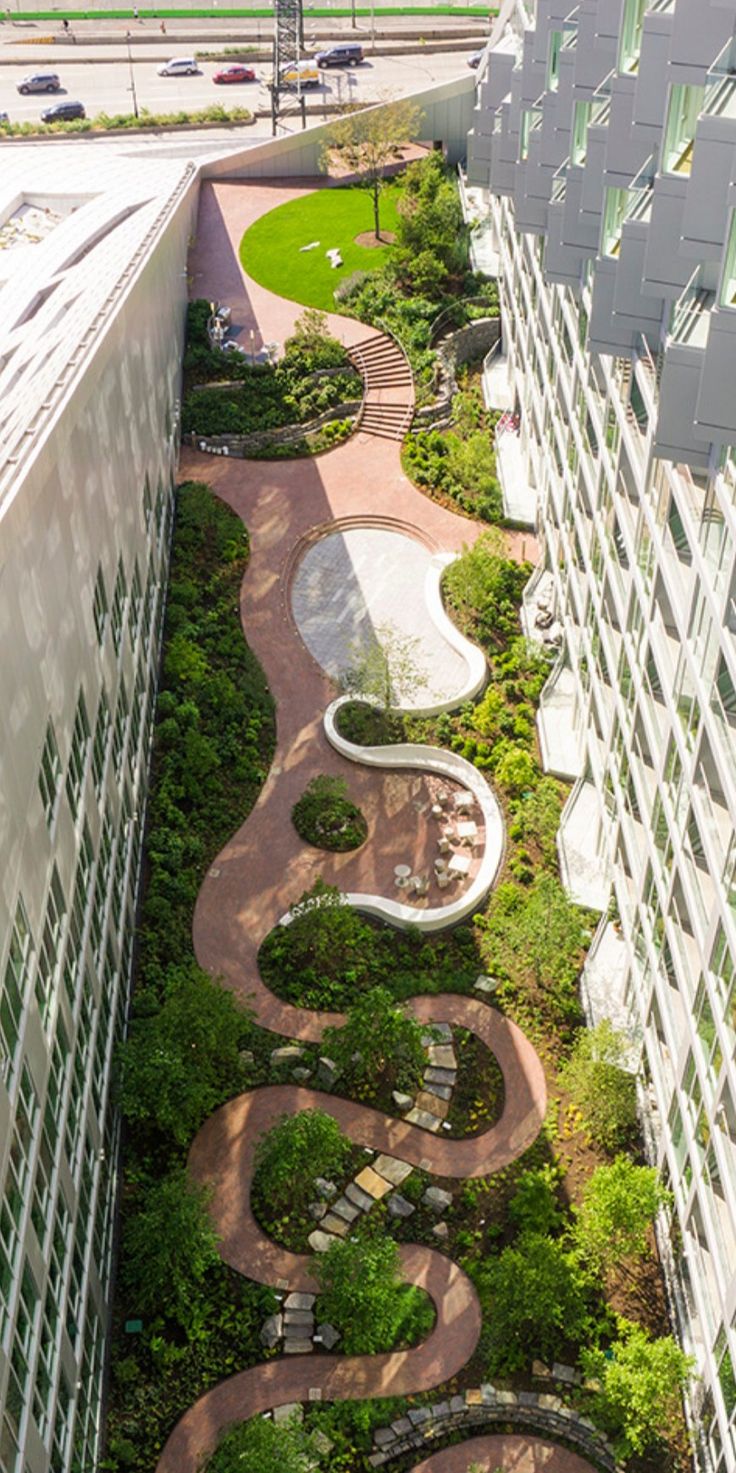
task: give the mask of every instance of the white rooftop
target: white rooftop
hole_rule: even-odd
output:
[[[103,322],[142,263],[145,253],[179,196],[194,179],[195,166],[186,160],[130,158],[76,144],[4,148],[0,185],[0,513],[22,464],[81,369]]]

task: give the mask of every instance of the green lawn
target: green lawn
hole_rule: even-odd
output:
[[[326,188],[276,208],[255,222],[244,235],[240,247],[240,258],[245,270],[256,282],[277,294],[305,305],[325,310],[335,310],[333,291],[352,271],[374,269],[383,263],[390,248],[357,246],[353,241],[356,235],[373,228],[372,197],[366,189],[352,187],[342,189]],[[396,204],[400,189],[395,185],[386,188],[381,195],[380,217],[382,230],[395,230],[397,221]],[[325,253],[333,247],[339,248],[344,263],[341,268],[333,269]],[[317,249],[302,253],[299,248],[314,241],[321,242]]]

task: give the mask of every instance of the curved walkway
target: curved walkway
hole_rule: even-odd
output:
[[[183,452],[181,477],[204,480],[244,519],[252,538],[252,556],[241,594],[241,612],[249,643],[264,666],[278,710],[278,740],[274,761],[254,811],[219,856],[202,885],[195,910],[194,941],[198,962],[250,1004],[262,1026],[304,1041],[316,1041],[340,1015],[302,1010],[280,1001],[265,987],[257,968],[257,950],[264,937],[318,875],[346,891],[390,894],[395,863],[408,860],[416,870],[434,853],[436,833],[422,807],[416,775],[354,767],[331,748],[323,729],[323,714],[335,692],[297,636],[288,611],[288,577],[293,550],[315,528],[361,514],[402,523],[436,551],[455,552],[479,530],[420,495],[402,474],[398,442],[359,435],[313,462],[234,462]],[[295,1086],[264,1087],[227,1103],[206,1122],[190,1149],[190,1169],[214,1190],[212,1209],[224,1260],[254,1279],[290,1289],[313,1289],[309,1259],[279,1247],[265,1236],[250,1212],[250,1183],[256,1137],[280,1113],[320,1103],[357,1142],[389,1151],[442,1176],[484,1175],[515,1159],[536,1137],[545,1112],[546,1092],[542,1066],[532,1046],[515,1025],[479,1000],[449,995],[415,998],[410,1005],[421,1021],[445,1021],[472,1029],[495,1051],[505,1077],[505,1106],[500,1122],[479,1137],[451,1141],[362,1106]],[[474,1288],[462,1270],[438,1250],[411,1244],[400,1249],[404,1274],[433,1298],[437,1316],[433,1333],[413,1350],[358,1358],[320,1354],[273,1360],[230,1378],[203,1395],[177,1423],[159,1459],[158,1473],[196,1473],[226,1427],[284,1402],[397,1395],[432,1388],[456,1374],[472,1354],[480,1332],[480,1311]],[[369,841],[352,855],[327,855],[303,846],[288,818],[311,776],[324,771],[343,773],[370,821]],[[232,272],[241,235],[255,216],[305,188],[251,185],[217,185],[203,198],[203,217],[233,205],[224,240],[216,220],[221,254],[200,242],[200,258],[209,272],[206,283],[195,271],[194,293],[233,301],[234,274],[229,285],[218,277],[219,265]],[[239,274],[241,325],[268,324],[268,337],[285,336],[301,308],[276,298]],[[346,341],[359,341],[361,324],[332,318],[330,326]],[[565,1466],[582,1473],[580,1461]],[[535,1439],[518,1439],[530,1449]]]
[[[546,1440],[512,1434],[493,1434],[474,1438],[435,1454],[415,1466],[411,1473],[466,1473],[477,1465],[481,1473],[496,1473],[499,1468],[505,1473],[592,1473],[589,1463],[578,1454]]]

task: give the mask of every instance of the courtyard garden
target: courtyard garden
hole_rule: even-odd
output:
[[[361,746],[407,741],[456,753],[489,780],[502,808],[506,840],[499,874],[475,915],[441,931],[389,927],[345,902],[339,865],[353,863],[372,892],[378,836],[369,831],[352,766],[311,760],[322,711],[298,705],[300,728],[285,746],[269,684],[240,624],[240,590],[251,548],[242,520],[200,483],[178,488],[155,739],[132,1021],[118,1057],[124,1171],[105,1473],[190,1473],[186,1438],[209,1420],[208,1392],[242,1372],[236,1404],[246,1408],[267,1362],[272,1402],[303,1401],[302,1409],[226,1424],[196,1463],[215,1473],[370,1473],[375,1431],[403,1418],[412,1427],[487,1384],[510,1397],[556,1393],[606,1438],[626,1473],[686,1473],[691,1461],[681,1397],[692,1367],[671,1336],[653,1224],[672,1202],[642,1150],[626,1041],[608,1024],[586,1029],[580,1001],[580,973],[599,917],[572,903],[560,879],[556,838],[567,787],[542,771],[534,721],[552,657],[522,634],[519,604],[532,567],[510,559],[497,529],[486,529],[444,572],[442,597],[458,628],[485,652],[489,678],[481,694],[450,712],[423,718],[392,709],[390,670],[352,672],[351,698],[336,715],[339,733]],[[427,393],[434,372],[430,328],[437,313],[475,293],[454,182],[434,155],[382,193],[381,226],[395,236],[388,247],[357,246],[372,262],[351,267],[340,307],[397,332]],[[306,252],[304,314],[278,368],[259,369],[233,356],[228,384],[206,338],[207,302],[191,304],[185,375],[184,425],[216,424],[226,403],[239,427],[311,417],[322,393],[347,392],[351,369],[317,313],[332,303]],[[499,513],[493,466],[483,449],[492,433],[472,366],[461,381],[451,425],[407,441],[403,465],[417,486],[452,510],[493,522]],[[365,190],[327,189],[270,213],[243,238],[245,268],[272,291],[293,292],[293,253],[314,237],[346,248],[372,207]],[[259,531],[274,561],[259,568],[262,585],[279,588],[290,504],[273,469]],[[289,639],[289,687],[306,703],[306,651],[267,596],[279,649]],[[311,1398],[340,1356],[366,1357],[339,1400]],[[288,793],[262,847],[248,853],[248,837],[266,798],[279,793],[288,773]],[[279,1365],[299,1384],[296,1353],[304,1353],[305,1395],[280,1395]],[[394,1352],[390,1401],[371,1356]],[[392,513],[391,488],[372,487],[371,515]],[[388,1463],[391,1473],[409,1473],[422,1454],[404,1450]],[[228,494],[241,507],[237,462],[230,464]],[[488,1412],[487,1427],[510,1427],[514,1414]],[[459,1441],[463,1429],[444,1429],[431,1447]],[[411,684],[411,640],[398,653]],[[194,958],[192,930],[207,957],[207,971]],[[366,451],[359,496],[367,495],[370,452]],[[433,1373],[411,1379],[425,1352]],[[417,525],[430,512],[417,491]],[[589,1465],[606,1467],[600,1442]],[[448,1360],[466,1333],[467,1354]]]

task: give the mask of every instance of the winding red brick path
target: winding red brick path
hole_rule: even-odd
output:
[[[495,1473],[499,1468],[505,1473],[593,1473],[590,1464],[577,1454],[541,1438],[511,1434],[493,1434],[474,1438],[433,1455],[416,1466],[411,1473],[468,1473],[468,1469],[476,1465],[484,1473]]]
[[[265,668],[277,708],[277,748],[273,764],[254,811],[221,853],[201,887],[194,918],[194,943],[199,962],[251,1005],[264,1028],[314,1042],[339,1015],[311,1012],[282,1003],[265,987],[257,967],[257,947],[280,918],[319,874],[343,890],[393,894],[393,866],[402,860],[427,869],[435,853],[436,833],[426,815],[421,775],[363,769],[343,761],[326,742],[321,717],[335,691],[308,654],[290,620],[287,585],[299,543],[320,528],[349,517],[398,525],[436,549],[457,549],[480,529],[423,497],[401,473],[398,444],[357,435],[330,454],[310,461],[252,463],[182,452],[180,476],[204,481],[240,515],[252,534],[252,556],[241,594],[241,614],[248,641]],[[250,1212],[250,1185],[256,1139],[278,1114],[318,1104],[334,1116],[352,1140],[401,1157],[445,1178],[484,1175],[511,1161],[535,1140],[547,1099],[542,1066],[533,1048],[518,1028],[480,1000],[446,995],[415,998],[410,1006],[421,1020],[453,1023],[474,1030],[498,1057],[505,1080],[505,1108],[500,1121],[483,1135],[465,1140],[441,1138],[360,1105],[296,1086],[264,1087],[231,1101],[207,1120],[190,1149],[193,1176],[213,1187],[212,1209],[225,1262],[257,1281],[297,1289],[314,1289],[309,1259],[281,1248],[266,1237]],[[228,1379],[201,1397],[177,1423],[160,1457],[157,1473],[195,1473],[228,1425],[288,1401],[308,1400],[315,1390],[326,1400],[396,1395],[428,1389],[454,1376],[473,1353],[480,1330],[480,1310],[473,1286],[460,1268],[438,1251],[415,1245],[400,1249],[405,1277],[425,1289],[436,1305],[436,1326],[426,1341],[410,1351],[359,1357],[320,1354],[273,1360]],[[236,323],[268,340],[286,337],[301,309],[260,289],[239,270],[237,249],[244,230],[257,215],[306,189],[303,182],[293,188],[255,184],[203,185],[192,293],[230,302]],[[291,806],[318,772],[344,773],[369,822],[369,841],[353,855],[327,855],[302,845],[289,819]],[[508,1462],[514,1470],[581,1473],[579,1460],[566,1463]],[[361,324],[334,317],[330,327],[348,343],[366,333]],[[431,1462],[426,1469],[461,1469],[463,1461]],[[535,1439],[518,1439],[532,1457]]]

